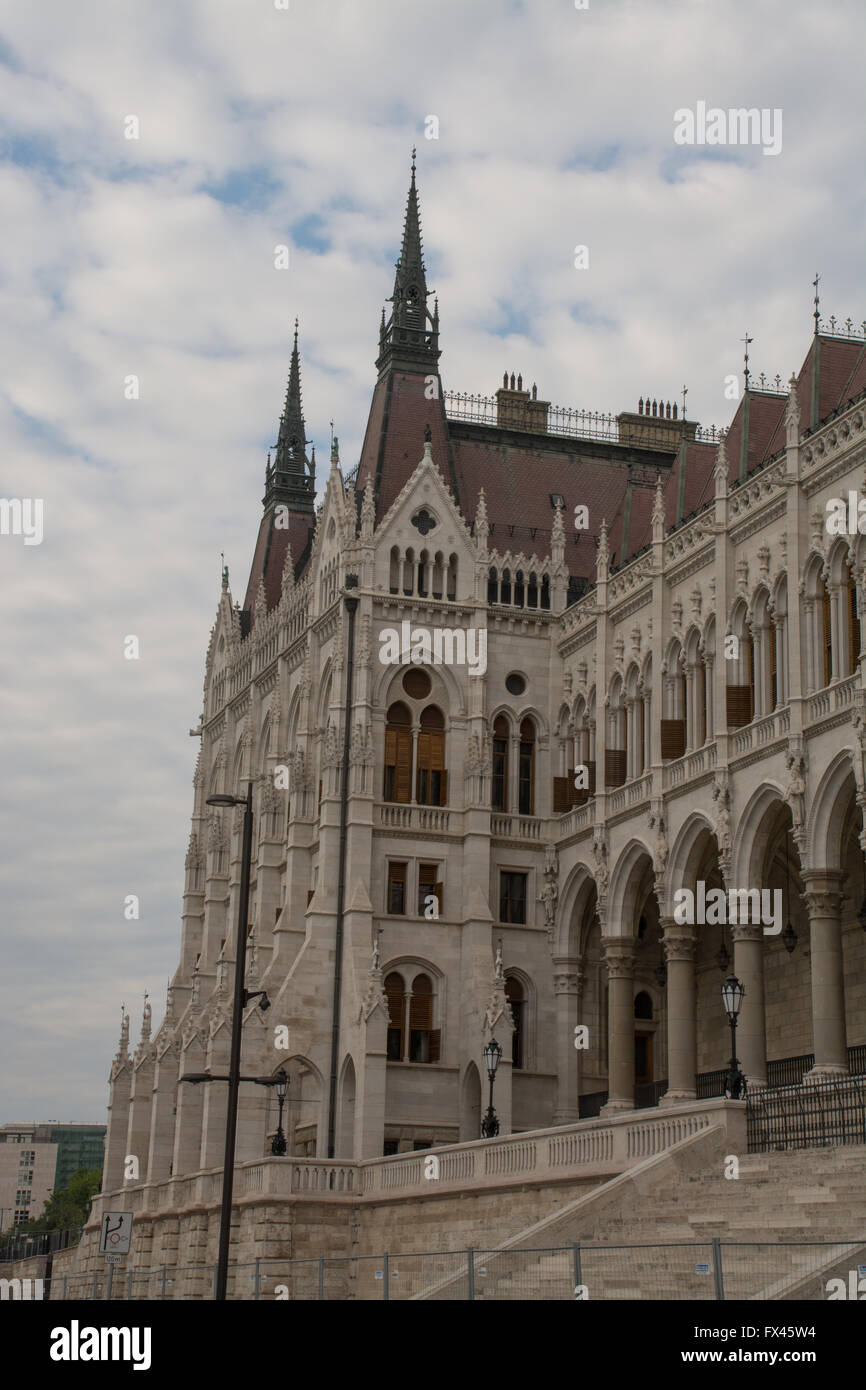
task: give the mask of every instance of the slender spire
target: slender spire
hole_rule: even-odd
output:
[[[380,351],[377,367],[382,371],[390,365],[429,372],[438,360],[438,304],[432,317],[426,303],[432,291],[427,288],[415,170],[416,151],[413,147],[410,185],[407,200],[400,257],[397,263],[393,293],[389,302],[393,306],[390,318],[381,322],[379,335]]]
[[[302,408],[298,340],[298,322],[296,318],[286,394],[273,461],[269,453],[266,477],[265,508],[281,503],[289,506],[293,511],[312,512],[314,505],[314,479],[311,462],[306,455],[305,425]]]

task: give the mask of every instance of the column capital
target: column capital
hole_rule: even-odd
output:
[[[694,961],[697,937],[692,924],[677,924],[673,918],[662,918],[659,923],[663,928],[663,946],[666,962],[681,960],[686,961]]]
[[[585,974],[579,961],[568,957],[553,957],[554,972],[553,977],[555,994],[580,995],[585,979]]]
[[[801,874],[805,890],[804,897],[810,917],[836,917],[840,915],[844,896],[842,889],[844,874],[842,870],[824,868],[804,869]]]
[[[739,942],[748,942],[761,943],[764,939],[764,930],[762,924],[744,923],[729,923],[729,928],[732,940],[735,944]]]
[[[603,936],[600,941],[604,949],[605,962],[608,972],[609,978],[632,978],[635,960],[635,943],[631,937],[617,937]]]

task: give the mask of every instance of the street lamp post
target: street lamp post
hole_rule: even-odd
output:
[[[746,1098],[747,1082],[740,1068],[736,1053],[736,1030],[739,1012],[746,989],[734,974],[730,973],[722,986],[722,998],[731,1028],[731,1058],[725,1084],[725,1097],[735,1100]]]
[[[482,1137],[488,1138],[497,1136],[499,1132],[499,1122],[493,1107],[493,1092],[495,1077],[498,1065],[502,1055],[502,1049],[495,1038],[491,1038],[484,1050],[483,1055],[489,1078],[489,1101],[488,1108],[481,1127]]]
[[[207,799],[208,805],[244,806],[242,859],[239,897],[233,1009],[228,1086],[226,1132],[215,1300],[222,1301],[226,1299],[237,1122],[243,1015],[245,1000],[245,971],[249,891],[250,887],[253,819],[252,801],[253,787],[249,781],[246,798],[218,795]]]
[[[287,1148],[287,1144],[282,1125],[283,1113],[289,1082],[289,1077],[282,1066],[277,1073],[274,1081],[279,1107],[278,1127],[271,1146],[271,1153],[277,1156],[285,1156]]]

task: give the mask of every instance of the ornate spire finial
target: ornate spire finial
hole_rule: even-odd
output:
[[[227,590],[229,585],[229,572],[228,567],[225,563],[225,557],[223,552],[221,552],[221,581],[223,590]]]
[[[664,527],[665,519],[664,492],[661,475],[658,474],[651,517],[651,521],[654,529]]]
[[[363,493],[361,512],[361,541],[368,542],[372,540],[375,526],[375,503],[373,493],[373,484],[372,477],[368,477],[367,483]]]
[[[380,329],[380,351],[377,365],[380,370],[391,364],[417,371],[435,370],[439,355],[438,344],[438,315],[432,317],[426,303],[431,292],[427,289],[415,172],[415,152],[413,148],[411,179],[406,208],[400,257],[397,262],[393,293],[390,300],[392,307],[391,316]]]
[[[744,357],[744,389],[748,392],[750,388],[749,353],[748,349],[753,340],[747,332],[742,340],[745,346]]]
[[[821,276],[816,272],[815,278],[812,283],[815,291],[813,304],[814,304],[813,316],[814,322],[814,335],[818,337],[820,326],[820,313],[819,296],[818,287]]]
[[[296,317],[286,394],[273,461],[269,458],[269,466],[264,503],[265,507],[279,503],[286,504],[294,511],[309,512],[313,510],[314,482],[310,472],[311,465],[306,455],[305,425],[302,408],[298,340],[298,321]]]

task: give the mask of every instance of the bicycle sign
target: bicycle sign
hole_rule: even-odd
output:
[[[133,1217],[132,1213],[103,1213],[100,1235],[99,1253],[110,1255],[121,1255],[128,1254],[130,1250],[131,1236]]]

